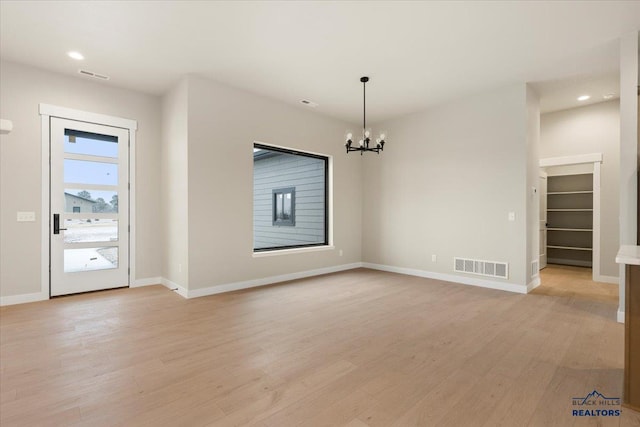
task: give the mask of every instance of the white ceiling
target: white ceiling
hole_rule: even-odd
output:
[[[640,2],[374,2],[241,2],[169,1],[1,1],[0,6],[0,58],[74,75],[80,67],[112,77],[107,83],[160,95],[183,75],[193,73],[296,105],[304,98],[318,103],[317,112],[356,122],[361,121],[361,93],[360,75],[372,77],[367,87],[368,117],[371,122],[416,111],[455,98],[518,82],[537,82],[544,102],[547,88],[558,82],[615,74],[618,69],[618,36],[640,29]],[[65,56],[68,50],[81,51],[87,58],[80,63]]]
[[[557,111],[607,101],[613,99],[619,99],[619,84],[620,80],[618,72],[601,75],[579,75],[562,79],[557,79],[541,82],[532,83],[533,88],[540,96],[540,109],[542,113]],[[591,97],[587,100],[583,101],[578,101],[578,96],[587,95]]]

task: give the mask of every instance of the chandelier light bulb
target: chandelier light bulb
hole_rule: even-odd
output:
[[[384,140],[386,136],[384,133],[381,133],[380,136],[380,140]]]
[[[361,139],[359,142],[359,146],[362,147],[364,145],[364,141]]]
[[[351,132],[349,132],[348,134],[347,132],[346,138],[347,140],[351,140],[353,136]]]
[[[371,137],[370,136],[370,132],[369,130],[365,130],[364,135],[367,138]]]

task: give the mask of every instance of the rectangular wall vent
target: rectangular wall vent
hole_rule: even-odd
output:
[[[108,76],[92,72],[87,70],[79,69],[78,72],[80,74],[89,77],[91,77],[102,80],[108,80],[111,78]]]
[[[531,276],[534,277],[538,276],[539,274],[539,261],[537,260],[535,260],[531,262]]]
[[[491,277],[495,277],[507,279],[508,277],[508,264],[503,262],[476,260],[454,257],[454,271],[474,274]]]

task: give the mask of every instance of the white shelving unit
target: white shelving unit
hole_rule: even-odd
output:
[[[547,257],[549,263],[592,267],[593,217],[593,173],[583,174],[552,176],[548,176],[547,209]]]
[[[570,194],[593,194],[593,191],[560,191],[558,192],[549,192],[546,194],[551,195]]]

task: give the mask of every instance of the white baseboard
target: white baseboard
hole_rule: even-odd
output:
[[[41,301],[48,300],[49,296],[48,291],[44,292],[39,292],[27,294],[23,294],[11,296],[0,297],[0,306],[5,306],[19,304]]]
[[[537,276],[532,279],[532,280],[527,286],[527,293],[529,293],[530,292],[541,284],[541,280],[539,276]]]
[[[184,298],[188,298],[188,293],[187,289],[181,286],[176,283],[169,280],[165,278],[161,278],[161,284],[169,289],[174,291],[178,294]]]
[[[199,289],[189,290],[163,277],[154,277],[135,280],[129,287],[138,287],[161,284],[185,298],[194,298],[267,285],[309,277],[332,273],[363,267],[378,270],[410,275],[499,290],[524,294],[539,285],[540,279],[536,278],[527,286],[449,274],[369,263],[358,263],[353,263],[305,271],[244,281],[218,285]],[[11,296],[0,298],[0,305],[10,305],[44,300],[48,299],[48,294],[40,293]]]
[[[614,276],[611,276],[599,275],[594,277],[594,281],[599,282],[614,284],[619,284],[619,278]]]
[[[362,267],[362,263],[347,264],[317,269],[269,277],[212,286],[203,288],[186,291],[187,298],[194,298],[227,292],[273,284],[298,279],[326,274],[353,269]]]
[[[621,323],[625,323],[625,312],[618,309],[617,314],[617,322]]]
[[[528,293],[527,286],[515,284],[468,277],[450,274],[431,272],[422,270],[383,265],[364,262],[362,266],[366,268],[403,274],[451,282],[468,285],[519,293],[524,294]]]
[[[131,288],[134,288],[146,286],[162,284],[162,277],[150,277],[152,278],[148,278],[138,279],[134,280],[130,285]]]
[[[184,298],[193,298],[237,290],[267,285],[292,280],[347,270],[362,267],[362,263],[354,263],[282,275],[214,286],[190,291],[174,282],[162,277],[157,277],[138,279],[129,284],[131,288],[160,284],[175,292]],[[49,299],[48,292],[46,293],[38,293],[9,296],[0,298],[0,305],[11,305],[45,300]]]

